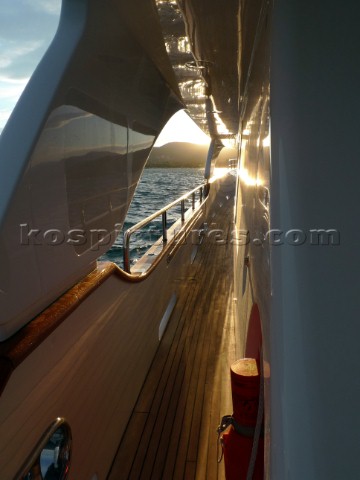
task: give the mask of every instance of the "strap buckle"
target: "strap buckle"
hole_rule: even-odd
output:
[[[223,439],[221,435],[229,426],[233,424],[233,418],[231,415],[227,415],[222,417],[221,421],[217,429],[218,438],[217,441],[217,462],[219,463],[222,461],[224,453],[224,444]],[[220,451],[220,446],[221,448],[221,454]]]

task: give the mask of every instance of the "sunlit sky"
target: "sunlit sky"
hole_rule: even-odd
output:
[[[61,4],[61,0],[0,0],[0,131],[1,131],[32,73],[50,43],[58,24]]]
[[[200,144],[207,144],[210,142],[210,138],[196,125],[184,111],[179,111],[172,117],[164,128],[156,141],[155,146],[160,146],[173,141],[184,142],[188,142]]]
[[[0,0],[0,133],[27,83],[33,71],[45,52],[55,33],[58,24],[61,5],[61,0]],[[156,144],[160,146],[171,141],[183,141],[204,144],[209,143],[209,139],[194,123],[185,112],[181,111],[172,118],[159,137]]]

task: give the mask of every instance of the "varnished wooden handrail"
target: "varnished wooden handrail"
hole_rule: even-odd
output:
[[[66,292],[57,300],[15,334],[7,340],[0,343],[0,396],[3,391],[12,373],[48,336],[62,324],[71,313],[107,279],[114,274],[126,282],[135,283],[142,282],[151,275],[163,258],[169,253],[176,243],[178,236],[166,244],[156,259],[147,271],[141,274],[130,274],[122,270],[115,264],[111,262],[98,262],[94,270],[90,273],[81,281]],[[182,227],[179,233],[183,238],[190,232],[194,225],[200,218],[202,213],[201,208],[204,202],[194,213],[191,217]]]

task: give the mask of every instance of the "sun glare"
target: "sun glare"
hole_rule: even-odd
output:
[[[156,141],[155,146],[160,147],[168,143],[175,142],[185,142],[199,144],[210,144],[210,139],[195,123],[189,116],[189,115],[182,110],[174,114],[165,126]]]

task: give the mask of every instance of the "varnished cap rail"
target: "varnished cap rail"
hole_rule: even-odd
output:
[[[5,341],[0,343],[0,396],[3,391],[12,373],[44,340],[93,292],[108,278],[112,275],[117,275],[123,280],[129,282],[136,282],[144,280],[147,275],[140,276],[136,275],[129,275],[112,262],[98,262],[96,268],[81,281],[66,292],[57,300],[10,338]]]
[[[165,242],[162,250],[148,269],[140,274],[132,274],[121,269],[116,264],[109,262],[98,262],[93,271],[87,275],[84,279],[64,293],[61,297],[6,341],[0,343],[0,396],[3,391],[13,372],[75,309],[95,290],[108,278],[112,275],[116,275],[126,282],[135,283],[142,282],[152,273],[163,258],[168,254],[168,262],[172,259],[179,247],[183,242],[179,241],[187,236],[202,216],[202,206],[207,199],[208,184],[205,184],[206,188],[204,193],[204,184],[189,192],[133,227],[127,231],[129,239],[133,232],[150,222],[154,218],[162,214],[175,205],[186,200],[189,196],[193,196],[193,208],[188,210],[190,214],[186,217],[183,205],[181,212],[185,214],[174,224],[174,228],[179,221],[181,227],[176,236],[170,242]],[[195,193],[200,191],[200,199],[196,204],[195,200]]]
[[[81,281],[65,293],[57,300],[10,338],[5,341],[0,343],[0,394],[1,394],[13,371],[55,330],[81,303],[111,275],[119,270],[117,266],[109,262],[109,263],[100,264],[89,274]]]
[[[98,262],[96,268],[81,281],[62,295],[61,297],[6,341],[0,343],[0,396],[3,391],[13,371],[58,327],[80,304],[108,278],[112,275],[115,275],[125,282],[136,283],[144,281],[155,269],[164,256],[171,252],[174,245],[178,242],[179,236],[181,233],[181,238],[189,233],[195,224],[201,218],[201,209],[197,208],[189,220],[183,225],[178,237],[168,242],[147,271],[140,274],[131,274],[124,271],[115,264],[111,262]]]

